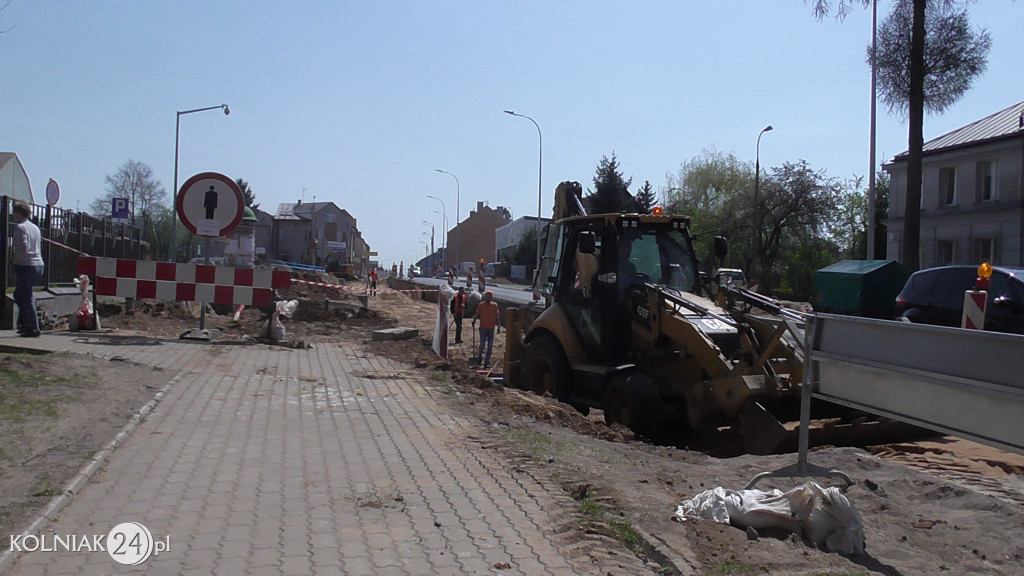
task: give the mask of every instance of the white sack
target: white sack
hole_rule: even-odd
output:
[[[756,490],[728,490],[721,487],[706,491],[679,505],[675,515],[678,519],[693,518],[709,519],[743,528],[782,528],[799,534],[818,545],[824,545],[827,550],[844,554],[863,553],[865,548],[863,523],[857,511],[841,491],[834,487],[824,488],[812,481],[784,493],[778,490],[767,492]]]

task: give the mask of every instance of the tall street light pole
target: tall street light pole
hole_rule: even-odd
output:
[[[222,109],[225,115],[229,115],[230,111],[227,104],[221,104],[221,105],[183,111],[177,111],[176,122],[175,156],[174,167],[174,187],[172,193],[172,204],[171,208],[172,216],[171,245],[172,261],[177,261],[176,245],[176,229],[177,221],[176,206],[177,196],[179,192],[178,187],[179,142],[180,138],[180,119],[182,115],[218,109]]]
[[[870,124],[870,143],[869,160],[870,166],[869,175],[867,249],[866,260],[872,260],[876,259],[875,219],[876,197],[875,165],[876,159],[876,106],[877,82],[876,61],[877,39],[877,0],[873,0],[872,6],[871,87]]]
[[[516,113],[510,110],[504,110],[505,113],[514,116],[525,118],[531,121],[535,126],[538,132],[539,142],[539,157],[538,180],[538,197],[537,224],[536,228],[537,238],[536,271],[539,273],[541,262],[541,208],[542,186],[542,135],[540,127],[534,119],[528,116]]]
[[[444,254],[444,265],[446,271],[448,267],[447,261],[448,254],[445,248],[445,243],[448,230],[448,224],[445,204],[443,200],[436,196],[431,195],[427,195],[428,198],[434,199],[440,202],[442,206],[442,211],[444,232],[442,235],[442,251]]]
[[[442,236],[442,245],[441,249],[443,257],[442,267],[446,270],[447,266],[446,236],[448,227],[448,223],[446,214],[442,211],[436,211],[435,209],[434,213],[442,216],[443,233]]]
[[[761,218],[759,200],[759,175],[760,171],[759,164],[759,145],[761,137],[765,132],[773,130],[772,126],[768,124],[759,134],[757,140],[755,159],[754,207],[754,221],[755,250],[753,262],[754,270],[752,274],[753,279],[761,280],[756,274],[760,274],[761,230]]]
[[[455,228],[456,234],[455,240],[456,244],[456,261],[455,266],[461,266],[460,255],[460,244],[459,237],[460,233],[459,229],[460,219],[460,186],[458,178],[453,174],[444,170],[436,169],[435,171],[440,173],[449,175],[455,179],[457,186],[457,201],[455,222],[456,222]]]
[[[426,226],[429,226],[431,231],[431,241],[430,246],[431,254],[435,253],[435,228],[433,224],[425,220],[424,219],[421,223]]]

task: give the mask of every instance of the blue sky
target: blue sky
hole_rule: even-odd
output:
[[[510,207],[515,217],[537,214],[538,138],[533,123],[501,113],[507,108],[536,119],[543,133],[543,216],[550,216],[553,188],[562,180],[577,180],[589,188],[600,157],[616,153],[626,177],[662,188],[683,162],[711,147],[753,162],[758,131],[770,123],[775,129],[761,138],[760,156],[763,169],[802,159],[836,177],[868,174],[870,75],[863,56],[870,39],[870,10],[857,9],[844,22],[816,21],[802,0],[457,2],[183,2],[12,0],[0,19],[0,105],[0,150],[18,153],[40,204],[49,177],[61,183],[63,207],[85,206],[104,191],[104,179],[130,158],[149,164],[169,192],[173,184],[175,111],[229,104],[231,115],[213,111],[182,116],[179,182],[208,169],[247,180],[265,211],[298,199],[334,202],[356,216],[361,231],[384,265],[424,255],[424,219],[435,223],[440,247],[441,205],[427,195],[443,198],[451,226],[456,220],[456,181],[434,169],[455,173],[461,185],[460,219],[479,202]],[[924,121],[928,140],[1024,99],[1020,60],[1024,52],[1024,4],[1007,0],[985,0],[970,8],[974,24],[987,27],[994,39],[987,72],[951,111]],[[878,109],[878,163],[906,149],[906,124]],[[886,0],[878,6],[881,21],[891,4]]]

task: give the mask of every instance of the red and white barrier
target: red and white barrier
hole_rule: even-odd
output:
[[[168,301],[196,301],[208,303],[254,306],[271,306],[273,289],[287,289],[291,284],[290,272],[275,270],[158,262],[89,257],[81,256],[78,261],[78,273],[95,277],[94,290],[97,295],[156,299]]]
[[[983,290],[967,290],[965,294],[962,319],[961,328],[980,330],[984,330],[984,323],[987,298],[987,291]]]

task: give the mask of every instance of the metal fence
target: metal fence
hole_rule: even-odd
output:
[[[116,222],[108,218],[97,218],[84,213],[48,206],[30,205],[32,209],[31,221],[39,227],[43,241],[42,249],[45,266],[43,275],[36,284],[41,286],[70,283],[76,278],[76,268],[79,252],[94,256],[142,260],[145,245],[141,238],[141,230],[133,226]],[[0,271],[5,289],[13,288],[15,281],[13,269],[14,252],[12,243],[14,223],[11,216],[14,199],[0,195],[0,222],[4,223],[3,247],[0,251]]]

